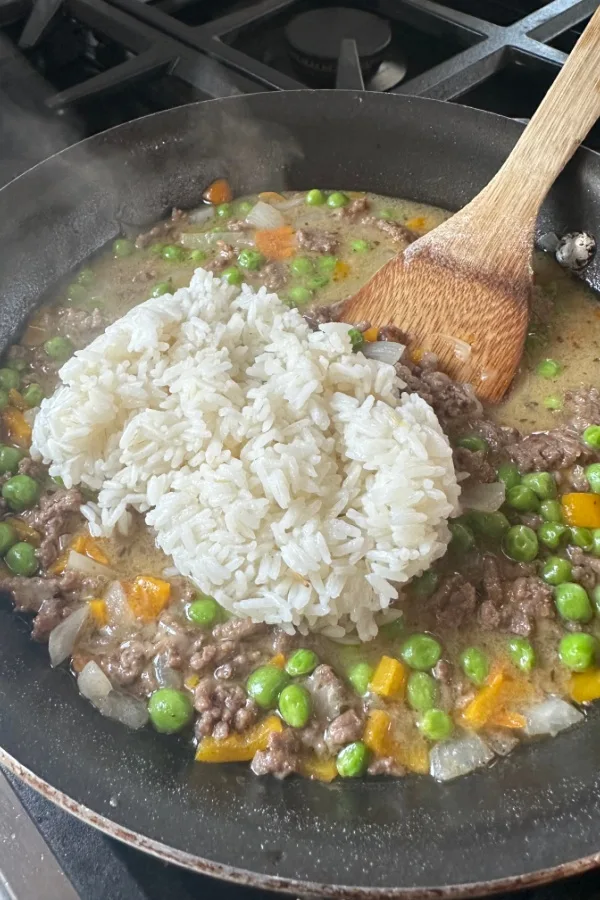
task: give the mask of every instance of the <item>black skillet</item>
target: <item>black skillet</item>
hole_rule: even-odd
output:
[[[443,787],[424,777],[321,785],[293,778],[284,782],[251,776],[246,767],[195,765],[190,744],[146,730],[134,733],[104,718],[79,696],[67,671],[50,671],[46,648],[31,642],[25,621],[13,617],[6,599],[0,608],[0,761],[55,801],[114,836],[192,869],[243,883],[292,891],[344,897],[459,897],[534,883],[585,869],[600,860],[600,715],[593,710],[581,728],[522,749],[490,768]],[[484,112],[422,99],[366,93],[306,91],[258,95],[197,104],[149,116],[88,140],[44,162],[0,191],[0,348],[8,345],[51,284],[117,234],[120,223],[144,225],[160,218],[173,206],[197,206],[203,187],[217,177],[227,176],[237,195],[262,189],[359,188],[457,209],[474,196],[494,174],[520,134],[523,126]],[[540,231],[578,229],[600,232],[600,156],[580,149],[550,196],[541,216]],[[600,269],[592,265],[585,277],[597,287]]]

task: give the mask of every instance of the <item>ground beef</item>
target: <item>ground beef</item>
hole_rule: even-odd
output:
[[[473,480],[482,483],[491,483],[496,481],[496,470],[486,459],[484,451],[471,451],[466,448],[460,447],[456,447],[453,453],[455,468],[457,472],[467,472]]]
[[[203,679],[195,689],[194,698],[194,707],[199,714],[195,728],[196,737],[200,738],[210,735],[218,739],[222,739],[228,736],[232,730],[242,732],[254,724],[258,716],[258,708],[252,699],[248,698],[243,688],[239,685],[220,682],[209,676]]]
[[[372,761],[367,770],[369,775],[375,776],[380,775],[400,777],[406,775],[406,770],[392,757],[379,757]]]
[[[600,424],[600,393],[597,388],[586,387],[575,390],[566,392],[565,397],[565,406],[564,413],[571,427],[577,432],[581,432],[590,425],[595,424]]]
[[[275,732],[270,735],[267,749],[256,753],[251,764],[252,771],[257,775],[271,774],[282,780],[299,769],[298,744],[298,738],[290,728],[281,732]]]
[[[496,454],[501,453],[520,439],[520,435],[516,428],[506,426],[502,426],[483,418],[482,419],[482,411],[478,416],[470,417],[468,422],[464,423],[464,429],[477,435],[483,438],[488,444],[492,453]]]
[[[142,249],[153,243],[162,242],[171,243],[179,239],[182,226],[187,222],[188,215],[179,209],[173,208],[170,219],[160,223],[152,228],[148,231],[138,235],[135,244],[138,249]]]
[[[573,546],[568,546],[567,553],[573,566],[572,573],[573,580],[578,582],[589,592],[593,591],[600,579],[600,559],[594,557],[587,554],[580,548]]]
[[[107,326],[107,320],[100,310],[96,308],[90,312],[72,307],[58,308],[52,318],[55,330],[72,340],[76,346],[84,346],[91,342]]]
[[[405,345],[408,339],[406,333],[404,332],[396,326],[392,325],[387,325],[380,328],[378,334],[378,341],[393,342]]]
[[[261,280],[268,290],[276,292],[284,288],[288,280],[288,276],[286,267],[281,262],[273,261],[266,264],[261,271]]]
[[[217,241],[215,245],[217,249],[217,254],[215,258],[204,265],[205,270],[215,273],[219,273],[229,266],[235,259],[237,254],[233,247],[223,241]]]
[[[536,432],[525,436],[514,445],[508,447],[508,451],[515,462],[521,473],[561,469],[572,466],[580,459],[589,457],[588,451],[581,443],[576,433],[570,430],[564,428],[543,432]]]
[[[336,674],[330,666],[321,663],[315,670],[310,677],[306,679],[305,686],[311,694],[314,713],[322,722],[330,722],[340,715],[344,710],[353,706],[353,699],[347,687]]]
[[[26,475],[38,481],[42,481],[46,475],[46,468],[42,463],[34,460],[29,457],[25,457],[18,463],[18,473],[21,474]]]
[[[125,687],[130,686],[139,679],[153,650],[147,643],[137,638],[131,638],[121,643],[115,652],[101,660],[100,664],[108,677],[114,685]]]
[[[458,628],[473,621],[477,604],[477,599],[475,587],[464,579],[462,575],[456,573],[445,578],[440,586],[434,593],[428,603],[428,610],[434,615],[436,624],[443,628]]]
[[[216,625],[212,630],[213,638],[217,641],[240,641],[256,635],[264,633],[268,630],[268,626],[262,623],[255,623],[249,618],[232,618],[226,622]]]
[[[325,740],[331,752],[336,752],[345,745],[361,739],[364,729],[364,723],[354,710],[348,710],[332,720],[325,733]]]
[[[60,552],[60,540],[61,536],[72,533],[77,526],[80,515],[79,511],[84,499],[78,489],[61,489],[43,496],[38,507],[23,513],[22,518],[43,537],[40,546],[36,552],[42,568],[47,569],[57,558]]]
[[[443,425],[447,427],[452,424],[453,420],[461,420],[479,417],[481,413],[481,404],[475,394],[471,385],[456,383],[443,373],[436,370],[413,370],[413,375],[417,380],[411,385],[410,389],[415,391],[434,408]]]
[[[302,729],[297,731],[297,737],[302,747],[311,751],[320,757],[327,755],[329,751],[325,741],[323,724],[319,721],[314,720],[309,725]]]
[[[390,237],[394,242],[401,243],[411,243],[419,236],[414,232],[399,223],[385,219],[376,219],[373,223],[378,229]]]
[[[314,231],[306,229],[301,229],[296,232],[296,241],[298,246],[303,249],[312,252],[328,254],[337,252],[339,244],[339,240],[336,234],[330,232],[318,231]]]
[[[370,200],[365,196],[353,200],[346,206],[337,211],[337,216],[347,222],[355,223],[363,217],[367,213],[370,208]]]
[[[35,577],[29,578],[16,576],[0,579],[0,592],[12,594],[16,611],[35,613],[32,634],[33,638],[40,641],[45,641],[54,627],[80,603],[82,596],[91,596],[97,586],[93,580],[84,578],[77,572],[68,572],[58,577]]]
[[[244,232],[251,230],[253,226],[249,224],[244,220],[238,219],[234,219],[227,222],[226,227],[227,231],[239,233]]]
[[[487,554],[484,560],[483,588],[485,598],[478,611],[479,624],[486,630],[505,630],[518,635],[528,636],[534,631],[536,618],[552,618],[555,614],[551,588],[536,576],[520,576],[511,581],[503,581],[496,557]]]
[[[576,465],[564,475],[569,490],[577,492],[589,492],[589,483],[586,476],[584,467],[580,465]]]

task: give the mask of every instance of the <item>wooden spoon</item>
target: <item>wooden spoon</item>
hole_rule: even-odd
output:
[[[502,398],[514,376],[522,354],[527,327],[532,281],[531,261],[536,218],[547,192],[600,114],[600,7],[595,13],[512,152],[491,182],[462,210],[389,261],[342,307],[343,320],[354,322],[368,320],[380,326],[391,323],[408,333],[410,349],[427,348],[436,353],[444,370],[455,380],[472,383],[479,398],[496,403]],[[455,339],[467,342],[471,349],[457,343]]]

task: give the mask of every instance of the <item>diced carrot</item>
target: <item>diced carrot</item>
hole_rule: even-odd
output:
[[[500,670],[491,676],[488,683],[479,690],[474,698],[465,708],[462,713],[463,722],[467,727],[478,729],[486,725],[489,720],[498,708],[502,689],[505,681],[505,675]]]
[[[270,735],[283,730],[283,724],[277,716],[271,715],[243,734],[234,733],[227,737],[219,740],[210,736],[202,739],[198,744],[195,757],[196,761],[211,763],[249,761],[253,758],[257,751],[266,749]]]
[[[257,194],[260,201],[274,205],[285,201],[285,197],[281,194],[276,192],[267,191]]]
[[[586,703],[600,698],[600,668],[595,668],[589,671],[572,675],[569,681],[569,692],[572,699],[578,703]]]
[[[333,273],[333,278],[334,282],[338,282],[343,280],[349,276],[350,270],[350,265],[344,261],[338,260],[334,268]]]
[[[27,409],[27,405],[19,391],[13,388],[8,391],[8,396],[10,404],[20,411],[22,412]]]
[[[388,656],[382,656],[373,674],[370,684],[370,689],[382,697],[391,698],[398,696],[401,692],[405,684],[406,678],[406,673],[403,664],[396,659]]]
[[[412,218],[405,223],[407,228],[413,231],[419,232],[423,232],[423,233],[427,231],[427,219],[423,216],[417,216]]]
[[[600,528],[600,495],[592,493],[578,493],[572,493],[564,494],[561,499],[565,520],[568,525],[576,527],[593,528]]]
[[[2,421],[8,437],[13,443],[20,447],[29,447],[31,442],[32,430],[21,411],[12,406],[7,406],[2,412]]]
[[[386,711],[375,709],[369,713],[366,723],[363,737],[363,741],[372,752],[380,756],[384,756],[389,755],[391,743],[390,736],[391,717]]]
[[[302,761],[301,766],[301,774],[311,779],[329,783],[337,777],[338,773],[335,760],[334,758],[321,759],[315,756],[311,756]]]
[[[518,713],[511,711],[502,709],[495,712],[488,721],[488,724],[497,727],[502,727],[512,729],[517,729],[524,728],[526,724],[526,720],[524,716]]]
[[[273,260],[281,260],[286,259],[292,256],[294,252],[293,239],[294,232],[291,226],[286,225],[277,228],[261,230],[256,231],[254,237],[257,248],[267,258]]]
[[[109,559],[98,541],[89,535],[82,534],[77,536],[71,544],[71,548],[77,552],[88,557],[101,564],[105,565],[109,565]]]
[[[203,193],[203,199],[209,203],[216,205],[218,205],[229,202],[233,199],[233,196],[230,185],[226,179],[217,179],[209,185]]]
[[[268,664],[276,667],[283,670],[285,663],[285,657],[283,653],[278,653],[269,660]]]
[[[169,583],[163,580],[150,576],[139,575],[125,588],[129,605],[136,617],[149,621],[155,619],[168,604],[170,596],[171,587]]]
[[[107,624],[108,620],[108,611],[106,603],[103,599],[95,599],[88,601],[90,611],[95,624],[99,628]]]
[[[377,341],[379,330],[377,326],[372,326],[372,327],[363,332],[363,336],[364,340],[368,342],[372,342]]]
[[[15,530],[20,539],[36,546],[39,546],[41,542],[40,534],[30,525],[21,519],[16,517],[10,517],[5,520],[6,523],[11,525]]]
[[[200,678],[198,674],[192,674],[186,678],[184,684],[186,688],[192,690],[199,684]]]

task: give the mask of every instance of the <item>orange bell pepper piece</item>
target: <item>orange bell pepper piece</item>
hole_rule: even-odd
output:
[[[270,260],[281,260],[286,259],[292,256],[294,252],[293,239],[294,232],[291,226],[286,225],[277,228],[260,230],[256,231],[254,237],[256,246],[261,253]]]
[[[285,664],[285,657],[283,653],[278,653],[269,660],[268,665],[274,666],[280,669],[283,669]]]
[[[103,599],[94,599],[87,602],[95,625],[100,628],[107,624],[108,620],[108,611],[106,603]]]
[[[203,193],[203,199],[211,204],[218,205],[229,202],[233,199],[233,196],[230,185],[226,179],[217,179],[209,185]]]
[[[329,783],[335,779],[338,775],[335,759],[331,758],[321,759],[315,756],[311,756],[302,761],[301,768],[301,774],[311,779]]]
[[[572,493],[564,494],[561,499],[563,511],[566,523],[571,526],[589,528],[600,528],[600,495],[592,493],[578,493]]]
[[[405,223],[407,228],[413,231],[419,232],[419,233],[427,231],[427,222],[425,216],[417,216],[412,218]]]
[[[200,676],[196,674],[192,674],[186,678],[184,683],[186,688],[192,690],[198,685],[200,680]]]
[[[205,737],[199,742],[195,757],[196,761],[211,763],[250,761],[258,750],[266,750],[270,734],[283,731],[283,724],[277,716],[271,715],[243,734],[234,733],[226,738],[219,740],[212,737]]]
[[[363,332],[363,336],[364,340],[368,342],[372,342],[377,341],[379,330],[377,326],[372,326],[372,327]]]
[[[156,618],[168,604],[171,590],[170,584],[163,580],[150,576],[138,575],[132,584],[128,585],[126,591],[129,605],[136,617],[149,621]]]
[[[487,724],[492,726],[513,729],[517,729],[524,728],[526,724],[526,718],[521,714],[511,711],[501,709],[494,713]]]
[[[2,421],[8,437],[13,443],[20,447],[29,447],[31,442],[32,430],[21,411],[12,406],[7,406],[2,413]]]
[[[481,688],[473,699],[465,708],[462,713],[463,723],[468,727],[475,729],[483,728],[500,706],[501,694],[505,679],[504,673],[500,671],[492,675],[487,684]]]
[[[276,205],[281,202],[285,201],[285,197],[281,194],[277,192],[267,191],[258,194],[258,198],[263,202],[268,203],[272,205]]]
[[[600,698],[600,669],[596,668],[586,672],[573,674],[569,681],[569,692],[572,699],[578,703],[584,703],[593,701]]]
[[[428,774],[430,768],[429,753],[429,749],[424,739],[418,739],[410,743],[404,747],[396,745],[393,755],[397,762],[408,770],[418,774]]]
[[[370,684],[370,689],[380,696],[387,698],[393,698],[399,696],[406,682],[406,672],[402,663],[396,659],[388,656],[382,656],[373,674]]]
[[[333,273],[333,278],[334,282],[338,282],[347,278],[350,272],[350,265],[343,261],[338,260],[334,268]]]
[[[374,753],[380,756],[385,756],[390,755],[391,749],[390,729],[391,727],[391,717],[386,711],[375,709],[370,712],[367,719],[363,736],[363,740],[367,747]]]
[[[99,542],[89,535],[77,535],[71,545],[71,549],[94,560],[100,564],[109,565],[109,558],[103,550]]]

